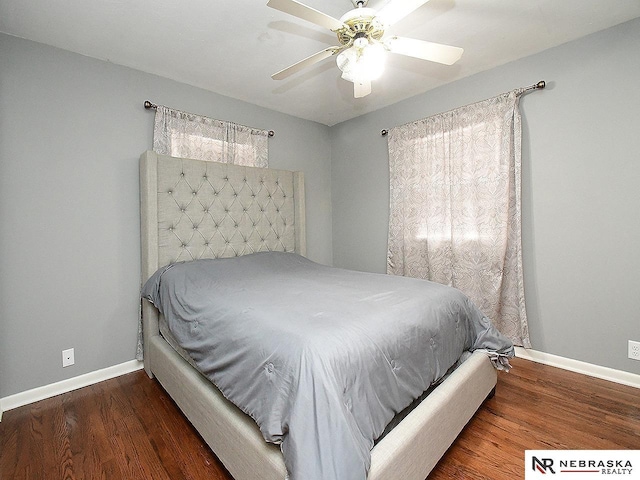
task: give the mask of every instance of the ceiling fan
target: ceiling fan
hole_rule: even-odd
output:
[[[272,75],[274,80],[281,80],[305,68],[332,56],[337,56],[336,61],[344,79],[354,83],[354,97],[359,98],[371,94],[371,82],[381,75],[384,64],[384,56],[389,52],[444,64],[451,65],[459,59],[463,52],[462,48],[409,38],[394,36],[385,36],[385,30],[427,2],[429,0],[391,0],[378,11],[368,7],[368,0],[351,0],[355,8],[349,11],[338,20],[315,9],[294,0],[268,0],[268,6],[336,32],[339,45],[326,48]]]

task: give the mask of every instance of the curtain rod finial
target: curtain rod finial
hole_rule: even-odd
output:
[[[147,109],[152,109],[157,108],[157,106],[149,101],[147,99],[144,103],[144,108]]]
[[[539,89],[544,89],[546,87],[546,83],[543,79],[542,81],[540,81],[536,84],[536,88]]]
[[[388,130],[387,129],[383,129],[382,131],[381,129],[381,134],[382,136],[386,136],[388,134]]]

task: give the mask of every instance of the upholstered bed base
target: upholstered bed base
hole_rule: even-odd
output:
[[[278,447],[265,441],[253,420],[224,398],[217,388],[187,362],[164,340],[159,331],[157,310],[144,299],[143,304],[144,361],[146,373],[157,379],[236,480],[285,480],[286,472],[282,455]],[[498,375],[486,354],[475,352],[373,448],[371,468],[367,480],[424,480],[463,428],[495,386]],[[161,265],[159,258],[183,255],[187,247],[183,239],[173,247],[162,239],[163,229],[173,228],[176,212],[169,213],[169,219],[158,206],[167,189],[166,185],[160,185],[158,168],[167,165],[181,178],[196,170],[201,177],[211,176],[217,167],[207,166],[206,174],[202,174],[203,162],[185,159],[173,159],[147,152],[141,156],[141,221],[142,243],[142,281],[146,280]],[[284,227],[276,225],[270,228],[276,233],[295,222],[295,234],[283,244],[278,239],[277,246],[304,254],[304,192],[301,173],[269,171],[269,175],[257,175],[261,184],[274,178],[274,187],[295,198],[295,205],[285,214],[278,208],[278,221],[284,221]],[[236,167],[242,171],[237,177],[242,184],[251,179],[245,167]],[[236,168],[224,165],[219,168],[226,180],[227,172]],[[217,250],[207,242],[207,248],[199,258]],[[222,233],[221,239],[232,239],[234,230]],[[265,244],[263,243],[241,247],[256,250]],[[184,212],[186,204],[177,201],[176,208]],[[208,201],[205,197],[199,201],[206,206]],[[203,238],[208,238],[209,233],[203,232]],[[194,190],[193,196],[201,194]]]
[[[496,372],[486,355],[478,352],[474,354],[457,369],[397,426],[374,447],[368,480],[424,480],[496,384]],[[253,420],[225,398],[205,377],[192,367],[159,335],[154,335],[149,348],[151,371],[236,480],[285,480],[286,472],[282,455],[278,447],[265,441]]]

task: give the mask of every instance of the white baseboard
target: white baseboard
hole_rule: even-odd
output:
[[[8,396],[0,399],[0,422],[2,417],[2,412],[65,393],[109,379],[139,370],[143,368],[143,363],[136,360],[133,360],[81,375],[68,379]]]
[[[0,422],[3,412],[80,388],[142,369],[144,364],[136,360],[132,360],[127,362],[51,384],[33,389],[6,397],[0,399]],[[640,388],[640,375],[588,363],[530,349],[525,349],[521,347],[515,347],[517,357],[602,379],[633,387]]]
[[[570,371],[579,373],[593,377],[606,380],[640,389],[640,375],[584,362],[538,351],[531,349],[527,349],[520,347],[515,347],[516,357],[525,359],[559,368]]]

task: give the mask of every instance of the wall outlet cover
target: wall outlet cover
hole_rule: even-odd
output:
[[[636,341],[629,340],[628,345],[628,358],[636,360],[640,360],[640,342]]]
[[[72,365],[75,363],[74,356],[74,350],[72,347],[71,349],[63,350],[62,353],[62,365],[63,367],[67,367]]]

